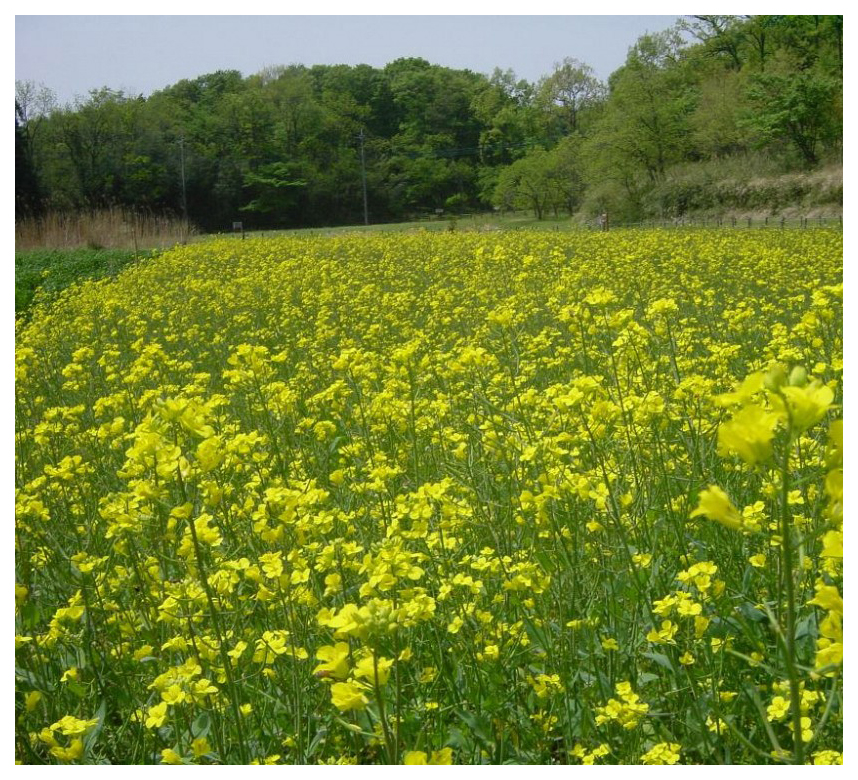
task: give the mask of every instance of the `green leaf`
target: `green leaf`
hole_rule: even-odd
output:
[[[764,611],[761,610],[749,603],[744,603],[738,608],[740,613],[747,619],[754,622],[763,622],[767,620],[767,616]]]
[[[325,742],[328,733],[328,729],[324,727],[320,727],[315,733],[307,749],[306,757],[309,758],[313,756],[319,747],[321,745]]]
[[[99,722],[96,725],[85,737],[83,741],[84,747],[87,754],[95,744],[103,729],[107,710],[107,701],[103,699],[95,715]]]
[[[194,737],[204,737],[208,735],[211,727],[211,718],[208,712],[202,712],[196,719],[193,724],[191,730]]]
[[[363,730],[358,724],[350,723],[339,717],[335,717],[335,720],[348,730],[352,732],[371,739],[377,739],[377,735]]]
[[[16,679],[28,683],[33,689],[40,689],[37,679],[30,671],[16,666],[15,669],[15,675]]]
[[[455,713],[482,742],[492,744],[494,740],[489,722],[485,716],[479,716],[464,710],[459,710]]]
[[[808,637],[816,637],[817,633],[815,615],[809,615],[797,623],[795,630],[795,639],[798,640]]]
[[[447,733],[447,737],[444,743],[446,745],[452,747],[458,751],[467,751],[472,750],[473,741],[468,738],[460,729],[453,727]]]
[[[657,652],[643,652],[642,656],[649,658],[662,667],[672,672],[674,669],[673,665],[668,656]]]

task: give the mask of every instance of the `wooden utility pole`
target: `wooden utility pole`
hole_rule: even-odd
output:
[[[368,227],[368,210],[367,195],[366,174],[365,165],[364,142],[364,131],[362,127],[359,135],[360,143],[361,170],[362,180],[363,201],[364,215],[364,224]]]
[[[187,207],[186,188],[184,154],[184,138],[182,135],[179,140],[180,150],[180,165],[181,173],[182,195],[182,204],[185,227],[185,240],[186,242],[189,232],[189,227]]]

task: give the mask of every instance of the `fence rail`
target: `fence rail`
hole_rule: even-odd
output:
[[[842,215],[837,216],[801,217],[788,218],[784,217],[765,217],[761,218],[743,217],[678,218],[674,219],[648,220],[636,222],[611,222],[606,226],[597,220],[589,221],[586,225],[593,230],[605,230],[611,228],[649,227],[672,228],[694,227],[699,228],[710,228],[761,229],[765,228],[784,229],[805,229],[811,227],[828,227],[842,229],[843,223]]]
[[[541,222],[547,226],[552,225],[557,229],[571,227],[594,230],[640,227],[661,228],[695,227],[756,228],[772,228],[785,229],[789,228],[830,227],[842,228],[843,222],[842,215],[829,216],[801,216],[788,218],[780,216],[752,217],[719,216],[705,217],[690,217],[651,219],[632,222],[618,222],[609,218],[606,223],[599,217],[583,222],[573,222],[571,217],[560,221],[557,217],[548,217]],[[533,221],[531,212],[507,211],[500,215],[496,212],[455,214],[449,213],[416,216],[405,222],[445,222],[456,221],[465,226],[471,221],[497,221],[506,229],[517,229],[514,221],[516,217],[524,217],[529,224]]]

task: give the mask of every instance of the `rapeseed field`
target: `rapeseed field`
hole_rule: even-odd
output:
[[[819,231],[617,231],[605,233],[416,234],[216,241],[176,248],[107,280],[84,282],[35,307],[16,331],[16,759],[22,763],[406,763],[832,764],[842,762],[842,236]]]

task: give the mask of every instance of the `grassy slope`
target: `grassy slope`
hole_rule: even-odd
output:
[[[728,216],[747,217],[783,216],[787,218],[804,217],[837,216],[842,214],[843,174],[842,164],[833,164],[811,171],[786,173],[774,170],[767,170],[750,159],[746,168],[741,167],[742,159],[727,162],[713,161],[678,166],[669,171],[665,181],[654,189],[646,199],[647,209],[654,215]]]

